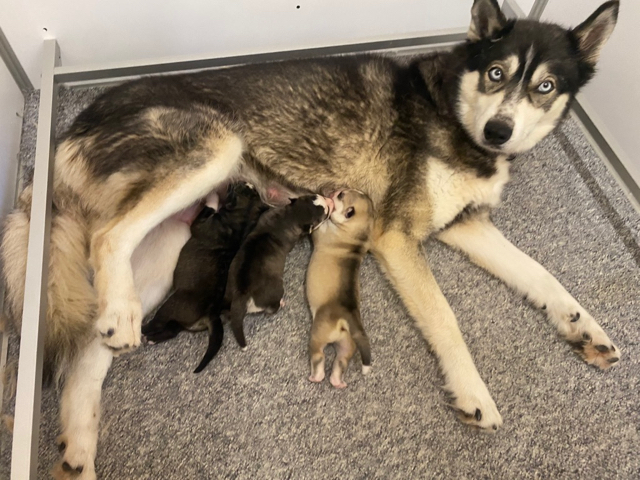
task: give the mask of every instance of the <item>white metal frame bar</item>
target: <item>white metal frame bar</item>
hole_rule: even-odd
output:
[[[616,179],[637,211],[640,213],[640,188],[625,166],[625,161],[624,153],[620,147],[615,143],[606,128],[583,95],[578,94],[572,105],[571,109],[573,114],[577,119],[582,130],[595,148],[600,157],[606,160]],[[629,158],[626,163],[630,163]]]
[[[535,0],[533,5],[528,16],[529,19],[536,20],[540,19],[549,0]]]
[[[17,86],[21,91],[23,95],[34,89],[31,82],[4,33],[0,27],[0,58],[13,78]],[[8,353],[8,343],[7,320],[1,313],[2,317],[0,320],[0,371],[4,376],[5,381],[0,381],[0,412],[3,411],[4,402],[4,388],[7,377],[5,372]],[[4,298],[5,292],[4,285],[0,283],[0,313],[4,311]],[[17,193],[18,174],[16,181],[16,186],[15,193]]]
[[[3,376],[3,378],[0,382],[0,412],[3,412],[4,402],[4,388],[8,378],[6,370],[6,366],[8,355],[8,343],[7,320],[3,313],[0,313],[2,317],[0,320],[0,372]],[[4,285],[0,285],[0,312],[4,312],[4,296],[5,292]]]
[[[325,56],[400,49],[449,44],[460,42],[466,39],[466,28],[458,28],[435,31],[427,36],[380,40],[369,42],[273,52],[258,53],[224,57],[191,57],[169,58],[162,61],[118,63],[119,64],[78,67],[60,67],[55,70],[56,81],[60,83],[84,83],[126,78],[152,74],[169,73],[227,67],[253,63],[261,63],[300,58],[309,58]]]
[[[34,88],[32,83],[15,53],[8,40],[0,28],[0,56],[4,61],[8,69],[14,80],[22,92],[25,93],[33,90]]]
[[[502,7],[503,12],[507,18],[522,18],[526,16],[524,12],[519,5],[516,0],[504,0]]]
[[[44,40],[43,60],[34,175],[27,262],[18,374],[11,468],[11,480],[37,479],[37,468],[42,380],[44,334],[47,305],[47,290],[52,190],[55,123],[57,100],[57,86],[54,76],[54,69],[60,62],[60,54],[56,40]]]

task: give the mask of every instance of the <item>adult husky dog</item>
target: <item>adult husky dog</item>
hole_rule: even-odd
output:
[[[372,250],[438,358],[453,404],[464,423],[494,431],[503,421],[466,348],[453,313],[425,261],[421,242],[431,235],[468,254],[472,260],[500,278],[547,312],[550,321],[586,362],[604,370],[620,359],[620,353],[598,324],[546,270],[506,240],[488,218],[509,178],[510,158],[533,147],[560,123],[577,91],[592,77],[601,49],[615,26],[619,2],[609,0],[574,30],[528,20],[506,21],[495,0],[474,0],[468,40],[450,52],[425,56],[406,66],[386,57],[360,56],[256,65],[188,75],[147,78],[120,85],[101,96],[79,116],[58,145],[56,157],[46,350],[47,372],[54,378],[64,377],[61,411],[63,456],[57,470],[59,477],[93,478],[102,384],[113,355],[139,346],[142,318],[166,296],[180,249],[188,237],[188,226],[175,215],[234,177],[252,182],[269,202],[308,192],[329,193],[345,186],[363,191],[373,200],[377,213]],[[31,191],[28,187],[7,222],[2,245],[9,315],[17,321],[21,318]]]

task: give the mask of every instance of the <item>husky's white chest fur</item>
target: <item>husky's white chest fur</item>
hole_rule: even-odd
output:
[[[502,190],[509,179],[509,163],[505,157],[500,157],[496,163],[497,172],[489,178],[478,177],[473,171],[463,171],[452,168],[443,162],[436,158],[429,159],[429,168],[427,176],[427,189],[432,210],[431,223],[431,228],[436,231],[442,229],[449,223],[468,205],[495,207],[500,202]]]

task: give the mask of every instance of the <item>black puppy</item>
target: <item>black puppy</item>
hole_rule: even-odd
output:
[[[196,369],[195,373],[202,371],[219,350],[223,339],[223,330],[220,314],[222,310],[229,269],[232,261],[244,239],[255,226],[261,214],[268,208],[261,200],[256,190],[247,184],[239,183],[230,186],[224,204],[217,213],[206,205],[191,225],[191,237],[181,250],[173,278],[174,293],[167,299],[150,322],[143,326],[142,332],[150,342],[156,343],[168,340],[174,337],[182,330],[200,330],[206,325],[209,331],[209,344],[204,357]]]
[[[245,349],[246,343],[243,328],[243,320],[246,314],[264,311],[274,314],[282,305],[283,289],[283,277],[286,257],[300,238],[309,233],[327,219],[331,212],[333,202],[319,195],[307,195],[291,201],[288,206],[272,209],[262,215],[255,228],[246,238],[231,265],[225,298],[225,303],[230,306],[229,318],[234,335],[239,345]]]

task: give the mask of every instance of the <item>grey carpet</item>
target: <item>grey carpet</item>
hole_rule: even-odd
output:
[[[640,478],[640,323],[640,218],[571,119],[560,130],[513,164],[513,182],[505,189],[503,205],[492,218],[510,240],[548,268],[601,324],[624,353],[621,363],[606,373],[584,365],[546,322],[544,315],[461,255],[432,240],[426,244],[433,270],[456,314],[473,357],[502,414],[505,426],[495,435],[480,434],[460,424],[446,405],[436,361],[373,260],[367,258],[362,270],[362,314],[372,342],[373,372],[366,378],[359,373],[359,360],[351,365],[345,391],[308,383],[307,346],[310,320],[303,294],[304,273],[310,252],[308,242],[301,243],[290,256],[285,274],[287,307],[272,317],[255,316],[247,319],[248,351],[240,352],[227,331],[222,351],[202,375],[191,374],[206,346],[205,334],[182,334],[177,340],[158,346],[146,346],[115,361],[105,384],[97,469],[101,479],[179,479],[490,478]],[[40,475],[43,479],[58,456],[55,446],[58,410],[55,391],[44,392],[40,447]],[[63,128],[101,89],[62,90],[59,129]],[[27,178],[33,157],[37,95],[30,96],[26,105],[21,157]],[[10,452],[10,436],[2,432],[2,468],[7,468]]]

